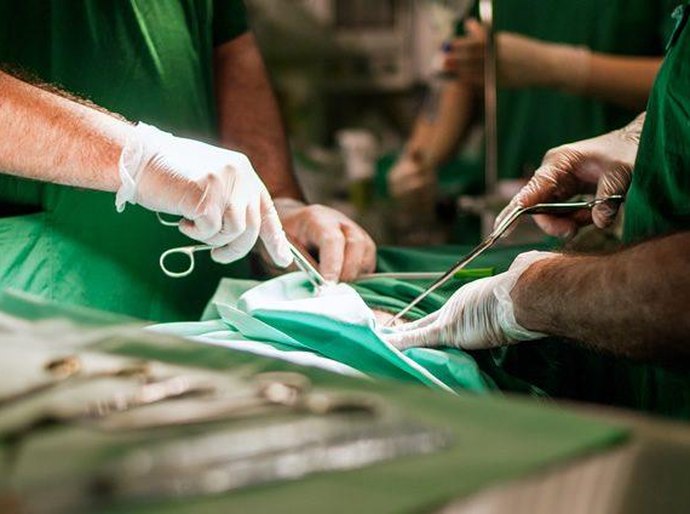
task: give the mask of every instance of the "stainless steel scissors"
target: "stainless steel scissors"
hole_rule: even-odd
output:
[[[496,227],[486,239],[464,256],[434,282],[423,292],[393,317],[386,325],[391,325],[404,316],[413,308],[433,292],[448,282],[458,271],[466,266],[485,251],[496,243],[515,222],[519,217],[525,214],[548,214],[553,215],[562,214],[582,209],[591,209],[600,204],[608,202],[622,203],[625,198],[621,195],[613,195],[605,197],[597,198],[589,201],[564,202],[556,203],[542,203],[515,209]]]
[[[180,278],[188,276],[194,271],[195,265],[195,253],[202,251],[211,251],[214,247],[210,245],[199,244],[195,245],[183,246],[169,249],[163,252],[159,259],[159,265],[162,270],[168,277],[175,278]],[[288,241],[290,251],[294,257],[295,263],[299,269],[305,273],[310,283],[316,288],[326,285],[329,283],[320,273],[316,267],[307,256],[304,255],[292,242]],[[180,254],[188,259],[188,265],[183,271],[174,271],[167,267],[166,262],[170,255]],[[170,227],[178,227],[180,222],[179,220],[172,221],[164,219],[159,213],[156,213],[158,220],[162,225]]]

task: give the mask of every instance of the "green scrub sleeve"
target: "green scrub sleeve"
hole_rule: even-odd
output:
[[[661,23],[659,36],[661,41],[666,42],[670,39],[675,29],[677,22],[670,14],[674,12],[675,8],[684,3],[680,0],[660,0],[660,6],[661,14],[660,19]]]
[[[247,17],[247,11],[243,0],[215,0],[213,8],[213,41],[214,47],[229,41],[247,32],[249,28]]]

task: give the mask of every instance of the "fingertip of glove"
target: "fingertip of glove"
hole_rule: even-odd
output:
[[[605,204],[601,204],[596,206],[592,211],[592,219],[594,223],[598,228],[603,229],[609,227],[612,223],[615,218],[617,213],[617,209],[611,207]]]
[[[333,282],[335,283],[339,281],[340,277],[339,273],[333,270],[323,270],[322,273],[323,277],[329,282]]]
[[[290,249],[290,248],[286,238],[285,242],[277,245],[273,257],[274,263],[278,266],[282,268],[286,268],[292,264],[294,260],[294,258]]]
[[[270,258],[276,266],[283,268],[288,267],[294,260],[290,244],[283,230],[279,229],[278,231],[268,232],[262,231],[259,236]]]
[[[274,259],[274,263],[279,267],[282,268],[286,268],[290,266],[294,261],[294,258],[290,255],[286,257],[282,257]]]

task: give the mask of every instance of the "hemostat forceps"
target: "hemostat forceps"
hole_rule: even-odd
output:
[[[315,289],[329,284],[330,282],[325,279],[318,270],[310,258],[303,253],[289,240],[290,250],[295,260],[296,266],[307,275],[308,279]]]
[[[162,253],[159,259],[159,264],[161,269],[168,277],[175,278],[180,278],[188,276],[194,271],[195,265],[195,253],[201,251],[211,251],[214,247],[210,245],[199,244],[168,249]],[[292,242],[288,241],[290,251],[294,258],[296,266],[307,275],[309,281],[316,289],[329,283],[320,273],[315,266]],[[175,254],[180,254],[187,257],[189,264],[183,271],[173,271],[167,267],[166,261],[170,256]],[[158,213],[156,213],[159,221],[163,226],[175,227],[179,227],[179,220],[171,221],[165,219]]]
[[[622,195],[613,195],[596,199],[589,201],[583,201],[552,203],[542,203],[527,207],[518,208],[511,212],[492,232],[488,237],[457,262],[421,294],[388,321],[388,326],[401,318],[430,294],[448,282],[458,271],[466,266],[486,250],[495,244],[516,221],[521,216],[525,214],[547,214],[554,215],[563,214],[582,209],[591,209],[600,204],[608,202],[621,203],[625,200]]]

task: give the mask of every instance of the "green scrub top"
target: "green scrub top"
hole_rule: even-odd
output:
[[[669,41],[668,52],[651,94],[631,186],[627,196],[624,229],[624,240],[634,242],[674,231],[690,229],[690,29],[688,25],[690,7],[687,3],[674,11],[675,29]],[[690,373],[682,367],[674,368],[651,365],[593,353],[568,343],[539,341],[535,343],[524,343],[515,348],[503,349],[502,369],[543,389],[552,395],[628,407],[683,419],[690,419]]]
[[[627,196],[624,231],[624,236],[628,243],[674,231],[690,229],[690,33],[687,27],[690,10],[687,4],[681,6],[675,11],[676,29],[669,42],[667,57],[660,71],[649,102],[646,121],[641,139],[631,187]]]
[[[0,65],[38,81],[49,83],[135,121],[141,120],[177,134],[213,141],[218,131],[213,85],[213,49],[247,31],[245,7],[241,0],[51,0],[0,1]],[[205,251],[197,255],[197,271],[186,279],[169,279],[158,268],[158,255],[167,248],[191,243],[174,228],[160,226],[154,214],[136,206],[128,206],[123,214],[116,214],[113,194],[35,182],[0,174],[0,287],[12,287],[68,304],[80,304],[152,320],[197,319],[221,276],[248,275],[248,263],[222,267],[211,262]]]
[[[596,52],[609,53],[624,56],[662,56],[665,42],[671,28],[670,15],[679,0],[502,0],[494,3],[495,30],[513,32],[548,42],[585,46]],[[503,178],[529,177],[540,164],[545,153],[550,149],[565,143],[584,139],[616,129],[630,122],[638,112],[617,107],[610,103],[578,95],[574,95],[543,88],[523,88],[511,90],[501,88],[498,93],[498,157],[499,175]]]
[[[650,98],[631,186],[627,196],[624,226],[624,240],[634,242],[671,232],[690,229],[690,31],[688,24],[690,4],[685,3],[674,12],[675,30],[669,41],[666,59],[660,71]],[[635,387],[635,406],[671,415],[690,419],[690,373],[682,369],[675,370],[652,366],[631,365],[623,368],[620,364],[613,368],[616,374]]]

